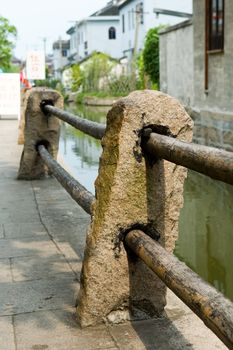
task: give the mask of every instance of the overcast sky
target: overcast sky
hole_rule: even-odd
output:
[[[52,42],[56,40],[61,36],[66,38],[66,30],[72,25],[72,21],[81,19],[88,16],[105,5],[108,0],[55,0],[1,0],[0,9],[0,15],[9,19],[11,23],[15,25],[18,31],[18,38],[15,50],[15,55],[20,58],[25,58],[27,50],[39,49],[43,49],[43,38],[47,38],[47,52],[52,52],[51,48]]]
[[[46,38],[46,52],[48,53],[52,52],[52,43],[59,39],[60,35],[63,39],[67,39],[66,30],[75,23],[71,21],[76,21],[91,15],[91,14],[105,6],[108,0],[37,0],[0,0],[0,14],[10,20],[10,23],[15,25],[18,31],[18,37],[15,50],[14,51],[16,57],[24,59],[26,58],[26,52],[30,50],[38,50],[43,49],[44,45],[43,39]],[[154,0],[156,7],[161,7],[181,11],[190,12],[192,0]]]

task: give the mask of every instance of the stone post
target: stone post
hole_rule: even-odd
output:
[[[29,180],[42,178],[47,172],[47,168],[36,151],[36,147],[39,143],[43,143],[51,154],[56,160],[58,149],[60,130],[60,123],[59,119],[51,115],[47,116],[41,111],[40,104],[42,100],[47,100],[56,107],[63,108],[63,97],[56,91],[43,88],[32,88],[27,97],[27,103],[25,115],[24,144],[24,148],[22,153],[18,175],[18,179]]]
[[[19,126],[18,143],[19,145],[23,145],[24,143],[24,136],[25,120],[25,116],[27,104],[28,98],[29,97],[31,92],[30,89],[24,88],[22,89],[21,90],[21,99],[20,116]]]
[[[106,133],[102,141],[103,151],[100,161],[99,174],[95,184],[96,192],[96,200],[94,205],[91,225],[88,233],[82,272],[80,289],[77,309],[80,322],[83,327],[107,321],[118,322],[128,319],[144,319],[163,315],[166,292],[164,284],[131,252],[126,249],[123,242],[125,234],[132,229],[140,229],[162,244],[169,251],[173,250],[178,234],[178,221],[180,209],[183,204],[183,186],[186,175],[186,169],[163,160],[154,161],[144,156],[141,147],[142,128],[149,127],[156,132],[172,136],[185,141],[191,141],[192,135],[192,121],[183,108],[176,100],[162,93],[148,90],[143,92],[134,92],[114,104],[107,117],[107,126]]]

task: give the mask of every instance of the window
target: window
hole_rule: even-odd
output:
[[[86,50],[88,47],[88,42],[86,40],[84,43],[84,49]]]
[[[129,10],[128,12],[128,29],[130,32],[131,28],[131,14]]]
[[[110,40],[112,39],[116,39],[116,29],[114,27],[110,27],[108,31],[108,35]]]
[[[207,0],[207,39],[208,51],[223,50],[224,46],[224,0]]]
[[[123,13],[122,18],[122,31],[124,34],[125,30],[125,17]]]
[[[64,50],[63,48],[62,53],[62,57],[67,57],[67,50]]]

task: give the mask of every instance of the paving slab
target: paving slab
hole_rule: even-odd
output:
[[[45,349],[54,350],[77,350],[118,349],[108,330],[105,326],[89,328],[82,330],[78,327],[76,317],[74,311],[62,311],[52,311],[38,312],[25,315],[21,315],[14,317],[15,323],[15,328],[17,343],[17,350]]]
[[[42,258],[48,256],[55,255],[59,252],[56,247],[52,241],[46,236],[39,236],[35,237],[29,238],[5,239],[0,239],[0,258],[10,258],[19,257],[26,256],[24,257],[35,256],[39,256]]]
[[[72,270],[76,275],[76,277],[79,281],[81,272],[82,264],[82,259],[83,253],[82,251],[82,256],[78,255],[77,251],[72,246],[69,241],[63,241],[60,239],[54,239],[61,252],[64,256],[69,265]]]
[[[0,349],[3,350],[16,350],[14,338],[14,331],[13,326],[12,317],[0,317]]]
[[[19,198],[12,196],[9,195],[4,198],[3,199],[4,195],[2,196],[0,204],[0,208],[1,212],[4,211],[6,211],[10,213],[15,212],[25,213],[25,215],[28,211],[30,214],[38,212],[36,206],[33,201],[33,197],[30,198],[30,196],[23,201],[23,206],[22,203],[23,193]],[[33,222],[33,220],[28,220],[31,222]],[[0,192],[1,194],[1,190],[0,188]]]
[[[39,215],[35,212],[25,212],[21,210],[16,210],[18,211],[6,212],[4,213],[3,211],[1,214],[1,223],[5,224],[6,223],[21,223],[33,221],[39,221]]]
[[[38,206],[39,206],[40,212],[43,218],[50,217],[51,219],[51,214],[54,214],[54,212],[62,214],[64,218],[72,218],[80,219],[81,221],[85,220],[89,220],[89,215],[80,207],[77,204],[61,186],[57,186],[57,181],[52,178],[47,178],[42,181],[38,180],[33,181],[32,184],[35,194]],[[56,218],[61,218],[58,214]],[[52,205],[48,205],[49,202]]]
[[[22,281],[31,281],[39,279],[60,278],[68,277],[73,278],[75,277],[70,267],[64,257],[60,254],[55,254],[57,255],[52,255],[47,257],[41,258],[40,256],[34,257],[27,257],[15,258],[11,259],[11,266],[13,278],[13,281],[17,282]],[[1,259],[0,261],[0,267],[1,265]],[[0,276],[1,278],[1,271]]]
[[[5,234],[5,238],[11,239],[16,238],[30,237],[34,237],[46,235],[47,237],[47,232],[44,227],[39,220],[34,222],[20,223],[7,223],[3,225]]]
[[[46,310],[61,309],[69,306],[74,308],[79,287],[78,282],[73,280],[74,278],[64,278],[55,279],[39,280],[25,282],[9,283],[0,283],[0,316],[7,316],[24,313],[32,312],[40,310]]]
[[[110,326],[109,330],[120,350],[152,350],[156,349],[163,350],[184,350],[188,349],[203,350],[226,350],[227,348],[203,323],[193,312],[170,291],[168,291],[168,306],[165,308],[167,317],[129,323],[129,322],[119,325]]]
[[[5,237],[4,225],[2,224],[0,224],[0,239],[2,238],[6,238]]]
[[[10,259],[0,259],[0,283],[11,282],[12,282],[11,265]]]
[[[164,319],[159,319],[155,321],[149,321],[135,322],[132,324],[125,324],[111,327],[110,331],[114,338],[119,348],[123,350],[146,350],[148,349],[171,350],[192,349],[192,347],[188,340],[184,338],[182,334],[172,325],[171,321]]]

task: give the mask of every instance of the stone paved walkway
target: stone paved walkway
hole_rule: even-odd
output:
[[[86,228],[89,222],[89,218],[66,193],[54,179],[28,182],[16,180],[18,165],[22,148],[16,144],[17,136],[17,121],[11,120],[5,121],[0,119],[0,350],[82,350],[105,349],[140,350],[151,349],[166,350],[195,349],[227,349],[203,324],[198,318],[173,295],[169,292],[169,301],[166,311],[169,318],[110,326],[102,326],[81,330],[78,325],[75,312],[75,301],[79,286],[79,280],[85,241]]]

